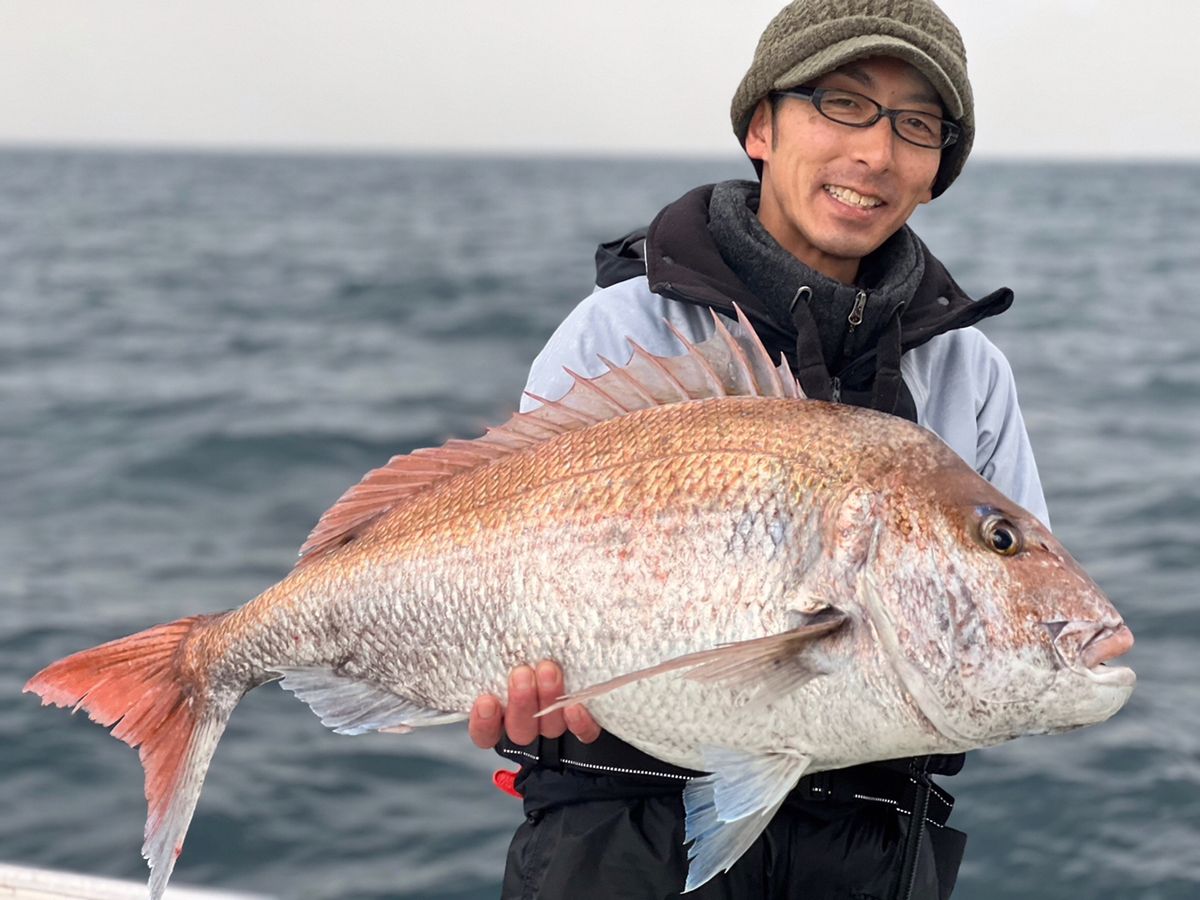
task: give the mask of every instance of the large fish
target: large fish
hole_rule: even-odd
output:
[[[510,667],[527,660],[558,659],[571,686],[604,728],[667,762],[712,773],[685,787],[690,866],[686,889],[697,887],[738,860],[803,773],[916,754],[955,752],[1103,721],[1125,704],[1135,683],[1132,670],[1103,665],[1129,648],[1133,637],[1109,601],[1040,522],[989,485],[931,432],[886,414],[805,399],[784,364],[776,368],[742,319],[732,335],[716,316],[712,337],[675,358],[657,358],[637,348],[630,362],[592,380],[577,376],[572,391],[477,438],[399,457],[369,474],[321,518],[288,576],[239,609],[178,620],[72,655],[45,668],[25,685],[46,703],[82,708],[124,742],[140,748],[148,807],[143,853],[151,866],[150,894],[159,899],[180,852],[211,756],[233,709],[247,690],[278,679],[338,732],[400,731],[464,719],[479,692],[503,692]]]

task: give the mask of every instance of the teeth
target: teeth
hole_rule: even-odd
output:
[[[884,202],[876,197],[864,196],[849,188],[833,185],[824,185],[824,189],[834,197],[847,204],[861,208],[875,208]]]

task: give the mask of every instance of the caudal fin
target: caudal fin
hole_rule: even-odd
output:
[[[183,843],[211,757],[241,692],[238,688],[217,691],[209,682],[207,670],[189,663],[183,640],[197,628],[204,628],[226,614],[182,618],[72,655],[48,666],[28,681],[23,691],[39,694],[43,703],[86,710],[91,720],[112,729],[113,736],[138,749],[144,772],[148,811],[142,852],[151,867],[150,890],[153,900],[161,897]]]

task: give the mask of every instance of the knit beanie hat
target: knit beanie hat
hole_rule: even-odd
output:
[[[774,90],[796,87],[811,81],[855,59],[877,56],[896,57],[912,65],[928,79],[943,100],[947,117],[956,121],[961,131],[957,141],[942,151],[942,158],[932,194],[939,196],[961,172],[974,140],[973,98],[967,72],[965,51],[959,31],[932,0],[795,0],[778,13],[762,34],[752,62],[734,96],[731,107],[732,127],[743,147],[754,110],[760,100]]]

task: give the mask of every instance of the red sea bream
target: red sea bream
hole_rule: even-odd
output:
[[[785,366],[774,367],[743,321],[727,329],[718,321],[713,337],[668,360],[636,350],[629,364],[590,380],[579,377],[566,397],[515,417],[483,437],[395,458],[349,491],[318,523],[292,573],[241,608],[172,622],[67,657],[34,676],[25,687],[49,703],[81,709],[140,752],[149,804],[143,852],[151,865],[150,894],[161,897],[183,842],[214,749],[241,696],[276,679],[338,732],[401,731],[464,719],[478,693],[504,693],[508,670],[518,663],[552,657],[562,663],[573,700],[584,700],[602,727],[667,762],[712,773],[685,787],[690,890],[734,864],[804,773],[911,755],[955,752],[1104,721],[1122,707],[1134,687],[1133,671],[1104,664],[1130,647],[1133,638],[1114,607],[1043,525],[981,478],[930,431],[886,414],[805,399]]]

